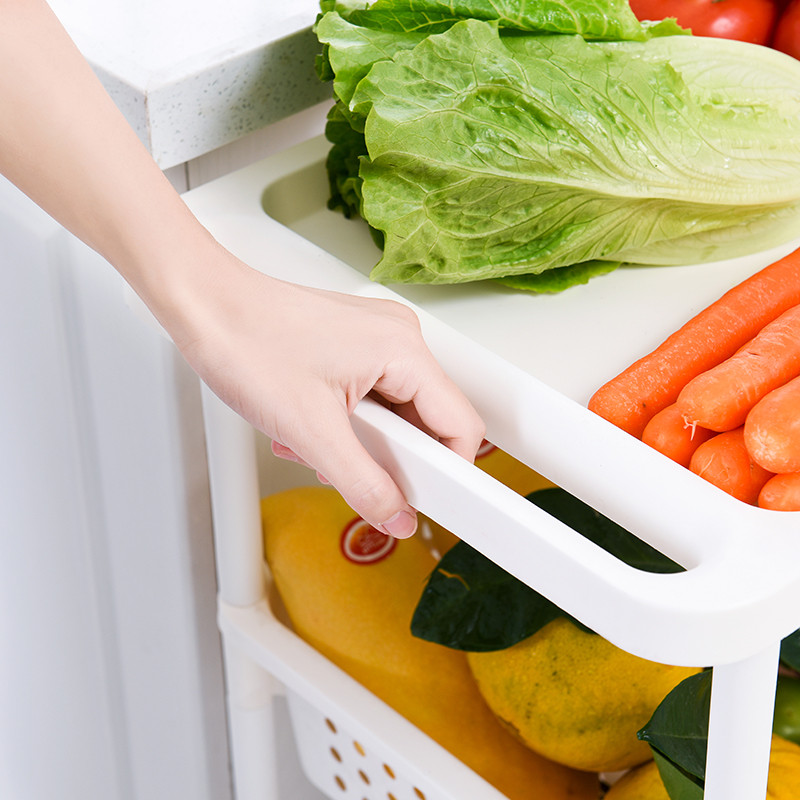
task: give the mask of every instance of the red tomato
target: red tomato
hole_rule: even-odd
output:
[[[783,52],[800,59],[800,0],[792,0],[779,18],[772,43],[772,47]]]
[[[673,16],[682,27],[692,29],[693,35],[733,39],[764,45],[769,44],[777,15],[775,0],[630,0],[630,7],[639,20],[658,20]],[[792,0],[793,5],[797,4],[796,0]]]

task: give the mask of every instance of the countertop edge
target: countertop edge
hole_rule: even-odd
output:
[[[306,15],[298,16],[270,28],[269,38],[258,31],[160,70],[148,70],[129,61],[100,42],[75,35],[84,55],[107,90],[160,167],[166,169],[210,152],[239,138],[330,98],[331,86],[319,80],[313,63],[320,48]]]

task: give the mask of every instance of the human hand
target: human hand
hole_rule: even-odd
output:
[[[399,304],[316,291],[271,279],[243,264],[218,245],[188,210],[101,85],[44,0],[0,4],[0,93],[4,113],[0,131],[0,171],[50,214],[110,262],[150,308],[191,365],[215,393],[275,442],[275,453],[304,462],[320,472],[369,523],[397,536],[412,535],[416,515],[390,477],[370,458],[353,433],[347,417],[366,394],[376,391],[400,414],[417,423],[465,458],[472,459],[483,436],[483,425],[466,400],[438,366],[424,344],[414,313]]]
[[[215,255],[214,271],[197,299],[181,307],[180,324],[168,319],[166,325],[183,355],[214,392],[245,419],[272,439],[274,454],[309,466],[336,488],[352,508],[372,525],[400,539],[412,535],[416,526],[416,514],[390,476],[369,455],[354,434],[348,418],[360,400],[373,392],[397,413],[423,429],[468,460],[472,461],[484,434],[483,424],[464,396],[446,376],[425,345],[415,313],[399,303],[351,296],[301,287],[264,276],[222,250]]]

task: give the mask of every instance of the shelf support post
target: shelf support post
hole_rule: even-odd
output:
[[[741,661],[713,667],[713,671],[704,800],[762,800],[766,797],[772,727],[780,647],[778,643]]]

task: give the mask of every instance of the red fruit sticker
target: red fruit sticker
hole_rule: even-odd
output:
[[[395,548],[397,544],[397,539],[381,532],[360,518],[356,518],[348,524],[342,533],[340,541],[341,550],[345,558],[353,563],[363,565],[374,564],[386,558]]]

